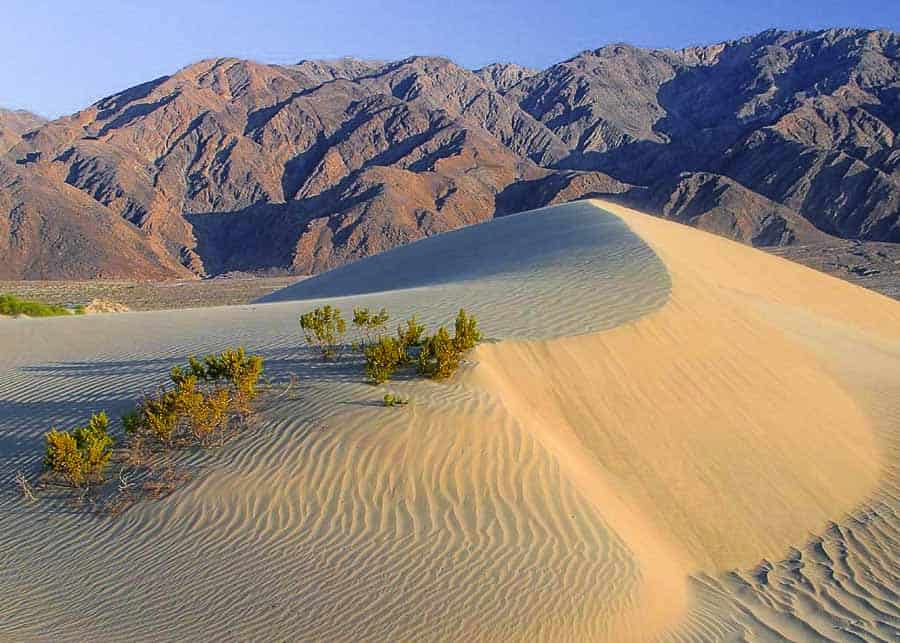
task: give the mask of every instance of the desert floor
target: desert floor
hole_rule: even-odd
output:
[[[96,298],[121,304],[134,311],[176,309],[245,304],[250,303],[263,296],[296,282],[298,277],[277,276],[273,277],[256,277],[243,275],[235,277],[219,277],[207,279],[147,282],[116,280],[67,281],[0,281],[0,293],[10,293],[25,299],[73,308],[78,305],[86,305]]]
[[[433,237],[292,285],[253,305],[64,318],[7,320],[0,325],[0,535],[0,639],[9,640],[897,640],[900,636],[900,535],[898,457],[900,418],[900,303],[769,254],[607,203],[592,200],[537,210]],[[168,367],[196,354],[240,344],[265,356],[268,376],[277,383],[299,378],[291,393],[261,407],[257,430],[223,448],[182,454],[182,463],[195,469],[195,479],[166,499],[144,502],[115,517],[95,517],[53,502],[26,503],[12,491],[13,474],[39,470],[43,432],[86,420],[93,411],[121,412],[164,380]],[[323,303],[389,308],[393,324],[415,313],[431,327],[451,322],[460,305],[476,315],[488,340],[469,354],[462,370],[446,384],[403,375],[385,387],[366,385],[357,356],[324,365],[302,342],[297,316]],[[410,396],[410,406],[392,410],[379,405],[385,390]]]

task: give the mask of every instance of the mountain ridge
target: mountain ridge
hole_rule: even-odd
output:
[[[5,155],[21,181],[65,185],[89,196],[153,246],[157,273],[212,275],[230,271],[313,273],[422,237],[508,213],[589,196],[603,196],[755,245],[787,245],[835,236],[900,242],[900,36],[883,30],[835,29],[820,31],[770,31],[708,46],[669,50],[614,44],[585,51],[541,71],[503,62],[470,71],[441,56],[414,56],[390,62],[345,58],[278,66],[227,57],[208,59],[102,99],[80,111],[23,133]],[[79,216],[66,197],[28,203],[30,211],[67,219]],[[41,275],[84,277],[110,272],[87,255],[85,267],[39,268]],[[36,262],[19,258],[8,271],[11,278],[35,277]],[[14,195],[7,195],[9,214],[24,208]],[[101,231],[97,231],[98,256],[109,256]],[[36,248],[47,242],[38,235],[26,244]],[[129,276],[127,266],[117,266],[115,276]]]

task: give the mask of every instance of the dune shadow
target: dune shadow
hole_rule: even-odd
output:
[[[165,372],[167,366],[174,365],[174,360],[165,358],[117,361],[89,361],[57,362],[21,367],[17,370],[26,373],[36,373],[43,377],[56,377],[107,376],[126,374],[154,373],[160,371]]]

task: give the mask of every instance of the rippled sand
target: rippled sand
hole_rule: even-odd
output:
[[[10,492],[0,497],[0,639],[19,640],[297,640],[729,640],[895,640],[900,634],[898,599],[897,430],[900,425],[900,303],[702,232],[595,201],[564,205],[505,218],[421,241],[290,286],[259,305],[67,319],[16,320],[0,324],[0,477],[8,489],[15,470],[38,468],[43,431],[82,420],[98,409],[119,412],[164,379],[167,368],[187,355],[240,344],[264,355],[272,379],[301,378],[293,395],[269,403],[260,414],[258,431],[223,449],[186,455],[200,473],[170,498],[140,505],[111,520],[67,513],[50,504],[26,506]],[[442,385],[404,376],[385,388],[365,385],[357,358],[325,365],[303,346],[296,317],[320,304],[386,306],[398,321],[415,313],[430,325],[449,323],[461,305],[477,315],[487,336],[454,379]],[[385,389],[410,395],[413,404],[400,410],[378,406]]]

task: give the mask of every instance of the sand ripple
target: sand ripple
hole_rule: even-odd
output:
[[[507,218],[426,240],[297,284],[276,295],[279,303],[85,318],[9,321],[0,326],[0,482],[7,487],[15,470],[39,467],[40,436],[50,426],[71,424],[102,408],[117,413],[163,380],[167,367],[186,356],[240,343],[263,354],[276,383],[298,374],[298,387],[262,410],[255,434],[219,450],[180,455],[198,473],[193,481],[164,501],[144,503],[113,520],[90,518],[49,502],[27,508],[9,492],[0,496],[0,639],[5,640],[813,640],[896,640],[898,636],[898,425],[900,397],[900,314],[896,303],[712,236],[614,208],[578,203]],[[397,319],[416,313],[429,324],[449,323],[460,304],[476,312],[491,342],[476,350],[450,385],[401,377],[389,387],[414,399],[405,410],[388,410],[377,405],[385,389],[361,384],[359,360],[323,365],[300,342],[297,315],[322,302],[390,308]]]

